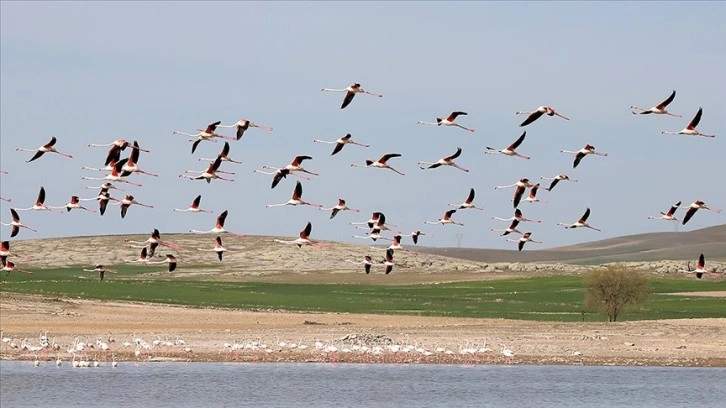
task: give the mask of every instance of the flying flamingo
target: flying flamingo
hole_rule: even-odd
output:
[[[259,170],[254,170],[254,173],[269,175],[274,175],[273,180],[271,185],[271,189],[274,189],[279,183],[282,179],[287,177],[287,175],[293,174],[298,177],[307,180],[311,178],[300,175],[292,173],[291,171],[285,168],[278,168],[271,172],[266,172]]]
[[[21,256],[18,255],[14,253],[10,252],[10,242],[6,240],[7,241],[2,241],[0,244],[0,261],[3,265],[4,264],[9,256],[19,257],[25,259],[30,259],[29,257]]]
[[[534,202],[542,202],[546,203],[548,201],[545,201],[539,200],[536,196],[538,190],[541,184],[537,183],[530,190],[530,194],[524,200],[524,201],[533,203]]]
[[[308,202],[302,200],[302,196],[303,192],[302,185],[300,181],[298,181],[292,195],[292,198],[285,203],[277,204],[270,204],[266,205],[267,208],[274,207],[284,206],[289,205],[293,206],[302,205],[307,205],[315,207],[322,207],[322,205]]]
[[[419,236],[424,235],[428,235],[418,230],[417,230],[403,236],[408,236],[412,237],[413,243],[417,245]]]
[[[150,260],[148,256],[148,252],[147,247],[144,246],[141,250],[138,258],[133,260],[126,260],[123,262],[130,263],[148,263]]]
[[[677,209],[681,206],[681,201],[678,202],[671,206],[667,213],[660,212],[661,216],[649,216],[648,219],[664,220],[673,221],[678,221],[675,217],[675,213]]]
[[[335,144],[335,146],[331,155],[334,155],[341,151],[346,144],[350,144],[365,147],[367,148],[371,146],[353,141],[352,137],[350,133],[349,133],[344,136],[340,138],[335,141],[325,141],[316,139],[312,141],[316,143]]]
[[[260,129],[266,131],[271,131],[274,129],[271,127],[256,124],[246,119],[240,119],[237,123],[230,125],[226,125],[218,124],[217,127],[232,128],[236,128],[236,140],[240,140],[243,136],[245,132],[251,127]]]
[[[116,163],[111,173],[102,178],[90,177],[85,176],[81,178],[84,180],[106,180],[114,182],[124,183],[140,187],[143,185],[136,183],[127,180],[121,177],[122,169],[128,159],[126,158]]]
[[[497,189],[500,189],[512,187],[523,188],[531,188],[533,185],[529,180],[528,178],[521,178],[520,180],[513,184],[509,185],[504,185],[496,186],[493,188]]]
[[[137,244],[130,247],[137,248],[144,248],[148,245],[149,249],[148,256],[153,257],[155,253],[156,248],[160,245],[176,249],[180,249],[180,245],[176,243],[166,241],[162,241],[159,230],[155,228],[152,232],[150,237],[145,241],[142,242],[129,240],[125,240],[126,243],[133,244]]]
[[[692,136],[699,136],[708,137],[712,138],[716,136],[715,134],[704,134],[699,132],[696,127],[699,123],[701,119],[702,113],[702,108],[698,107],[700,108],[692,120],[687,127],[677,132],[665,131],[660,132],[663,134],[682,134]]]
[[[151,151],[143,149],[137,146],[130,145],[128,141],[124,139],[118,139],[111,143],[107,144],[89,144],[88,147],[110,147],[107,156],[106,160],[105,165],[107,165],[112,161],[118,161],[120,158],[120,153],[128,147],[142,151],[147,152],[147,153]]]
[[[419,167],[422,169],[431,169],[439,167],[443,165],[452,166],[465,172],[469,172],[469,170],[459,166],[453,160],[457,158],[462,154],[462,150],[459,146],[456,152],[452,155],[445,157],[441,159],[436,162],[427,162],[419,161],[418,164],[428,167]]]
[[[20,222],[20,218],[18,214],[15,210],[11,208],[10,210],[12,218],[12,222],[7,224],[0,222],[4,226],[12,226],[11,234],[11,238],[17,236],[19,232],[20,228],[25,228],[36,233],[38,231],[34,229],[25,225]]]
[[[191,134],[180,131],[174,131],[173,134],[179,134],[187,136],[192,138],[196,138],[196,140],[193,140],[192,148],[191,152],[194,153],[197,147],[201,141],[208,140],[214,140],[214,138],[220,138],[230,140],[234,140],[236,139],[231,137],[222,135],[215,133],[217,126],[221,124],[221,120],[213,123],[209,124],[205,130],[197,129],[200,132],[196,134]]]
[[[370,95],[378,97],[383,97],[383,95],[367,91],[362,88],[360,83],[354,83],[346,88],[340,89],[322,88],[321,91],[338,92],[346,92],[343,102],[340,109],[343,109],[349,105],[353,99],[356,93],[361,93]]]
[[[17,268],[15,264],[11,261],[6,261],[6,262],[2,264],[2,269],[1,267],[0,271],[5,271],[9,276],[10,272],[19,272],[29,274],[33,274],[33,272]]]
[[[330,219],[332,219],[341,211],[348,211],[361,212],[359,211],[361,210],[348,207],[345,200],[341,198],[338,199],[338,203],[336,206],[329,208],[322,208],[321,206],[320,210],[328,211],[332,211],[331,216],[330,214]]]
[[[228,215],[228,210],[225,210],[217,217],[215,225],[211,230],[205,231],[194,230],[194,229],[190,230],[191,233],[201,233],[199,234],[213,233],[217,234],[226,233],[240,237],[244,237],[244,235],[228,231],[224,229],[224,225],[226,218]]]
[[[45,188],[41,186],[36,202],[33,206],[26,208],[15,208],[15,210],[20,211],[36,210],[37,211],[54,211],[54,207],[46,206],[44,203],[46,196]]]
[[[452,209],[445,212],[444,216],[440,219],[436,221],[425,221],[425,224],[439,224],[443,225],[450,224],[462,226],[465,224],[455,222],[451,219],[452,215],[457,211],[456,209]]]
[[[525,232],[522,237],[518,240],[507,239],[507,241],[516,242],[518,242],[518,251],[522,251],[523,248],[525,243],[528,242],[539,243],[543,243],[540,241],[536,241],[530,238],[530,237],[532,233],[530,232]]]
[[[520,234],[524,234],[516,228],[519,223],[519,221],[515,219],[511,223],[506,229],[491,229],[492,232],[503,232],[500,236],[505,236],[513,232],[519,233]]]
[[[388,224],[386,222],[386,216],[381,212],[375,212],[369,220],[365,223],[349,223],[352,225],[357,225],[356,228],[361,229],[366,229],[366,228],[358,225],[367,224],[369,229],[370,228],[372,229],[377,228],[382,231],[391,230],[391,227],[397,227],[396,225]]]
[[[293,172],[301,172],[312,175],[317,176],[320,174],[311,172],[303,168],[302,165],[303,161],[310,160],[314,159],[310,156],[304,155],[297,155],[290,164],[283,168],[288,170],[292,173]],[[263,168],[270,169],[276,169],[269,166],[263,166]]]
[[[583,227],[593,229],[597,231],[601,231],[600,229],[592,227],[586,222],[588,218],[590,215],[590,208],[587,208],[585,212],[578,222],[571,224],[561,223],[557,223],[558,226],[563,226],[566,228],[578,228]]]
[[[219,156],[224,163],[224,161],[237,164],[242,164],[242,162],[231,159],[228,155],[230,150],[230,147],[229,142],[225,142],[224,146]],[[216,159],[203,158],[199,158],[199,161],[215,161]]]
[[[300,248],[304,245],[308,245],[320,248],[322,244],[318,242],[310,240],[309,237],[312,230],[312,226],[311,222],[307,222],[306,227],[299,233],[299,237],[294,240],[281,240],[275,239],[274,242],[286,244],[296,244]]]
[[[565,180],[574,182],[578,182],[578,180],[571,179],[565,174],[559,174],[554,177],[548,177],[542,176],[541,179],[546,180],[552,180],[552,181],[549,186],[545,188],[546,190],[551,191],[559,182],[560,181]]]
[[[57,140],[53,136],[50,141],[46,144],[36,149],[28,149],[20,147],[15,149],[17,150],[15,151],[35,152],[34,156],[30,159],[25,162],[31,162],[39,158],[46,153],[56,153],[71,159],[74,157],[69,154],[63,153],[57,150],[54,146]]]
[[[393,258],[394,252],[391,248],[386,251],[386,257],[383,263],[383,264],[386,268],[385,270],[385,274],[387,275],[391,273],[394,266],[395,266]]]
[[[645,109],[637,106],[630,106],[631,109],[639,110],[640,112],[631,111],[631,113],[636,114],[664,114],[677,117],[682,117],[681,115],[673,114],[667,111],[666,108],[674,99],[677,91],[673,90],[672,94],[665,100],[658,105],[649,109]]]
[[[519,115],[521,114],[530,115],[518,126],[523,127],[528,125],[535,121],[543,115],[546,114],[549,116],[557,116],[562,118],[566,120],[571,120],[557,112],[552,108],[548,106],[539,106],[536,110],[532,112],[518,111],[514,114]]]
[[[105,172],[109,172],[113,170],[120,159],[120,155],[119,157],[115,157],[110,160],[103,168],[96,168],[88,166],[82,166],[83,171],[84,170],[96,171]]]
[[[562,153],[566,153],[575,154],[575,159],[573,163],[573,168],[576,168],[580,162],[586,155],[591,154],[602,156],[607,156],[609,153],[604,153],[596,152],[594,146],[587,144],[586,146],[578,151],[561,150]]]
[[[373,265],[374,264],[372,260],[372,256],[366,255],[363,261],[344,260],[347,262],[358,265],[364,265],[364,269],[366,273],[366,274],[370,274],[372,264]]]
[[[177,267],[177,263],[179,262],[175,256],[171,254],[167,254],[165,259],[161,261],[148,261],[145,263],[150,264],[162,264],[167,263],[168,265],[168,272],[172,272],[175,271]]]
[[[220,262],[223,260],[223,253],[228,250],[222,245],[222,240],[220,236],[215,237],[215,246],[213,249],[209,249],[197,248],[198,250],[203,251],[212,252],[216,252]]]
[[[132,150],[127,161],[122,167],[122,171],[121,176],[126,177],[133,173],[139,173],[144,174],[155,177],[158,177],[158,174],[149,173],[139,168],[137,165],[139,159],[140,153],[139,145],[137,141],[134,141],[134,145],[135,149]]]
[[[682,225],[685,225],[693,216],[699,209],[704,209],[712,211],[720,214],[721,210],[709,208],[703,201],[697,200],[687,207],[681,207],[683,208],[687,208],[687,210],[683,220]]]
[[[95,210],[91,210],[81,205],[80,202],[81,199],[77,196],[73,195],[70,200],[64,207],[59,207],[62,208],[66,208],[67,212],[69,212],[74,209],[81,209],[86,211],[95,213],[96,211]],[[97,198],[93,198],[90,200],[94,200]],[[52,207],[55,208],[57,207]]]
[[[391,239],[389,238],[383,237],[381,234],[381,229],[377,227],[373,227],[373,228],[370,233],[366,236],[360,236],[354,235],[351,237],[355,238],[364,239],[372,239],[375,243],[378,239],[389,240]]]
[[[683,270],[683,272],[690,273],[695,273],[697,278],[701,279],[705,273],[709,273],[710,272],[705,269],[705,259],[704,254],[700,254],[696,269],[692,271],[690,269],[690,261],[688,265],[688,270]]]
[[[370,168],[382,168],[389,169],[403,176],[405,174],[395,169],[387,164],[387,161],[392,158],[401,157],[401,154],[395,153],[391,153],[383,155],[379,160],[375,161],[370,160],[366,160],[366,166],[362,166],[357,164],[351,164],[351,167]]]
[[[154,206],[140,203],[135,200],[134,196],[130,195],[126,195],[123,200],[118,201],[118,204],[112,204],[115,205],[119,205],[121,212],[121,218],[125,218],[125,216],[129,207],[134,204],[149,208],[154,208]]]
[[[216,160],[208,166],[207,170],[203,171],[187,170],[182,174],[178,176],[188,178],[192,180],[205,180],[209,184],[213,179],[217,179],[230,182],[232,182],[235,180],[221,177],[217,173],[222,161],[221,156],[218,156]],[[190,177],[185,174],[199,172],[200,174],[195,177]]]
[[[204,210],[199,208],[200,203],[201,199],[201,195],[198,195],[193,201],[191,205],[186,209],[180,209],[174,208],[173,211],[186,212],[191,212],[198,213],[202,212],[206,213],[210,213],[213,211],[209,210]]]
[[[450,115],[445,119],[437,117],[435,123],[431,122],[419,121],[416,123],[425,125],[448,126],[453,126],[461,128],[470,132],[474,132],[474,129],[465,127],[455,122],[456,118],[459,116],[465,116],[469,114],[461,111],[455,111],[450,113]]]
[[[521,144],[524,140],[526,136],[526,131],[524,131],[522,135],[514,142],[506,148],[501,150],[488,146],[486,148],[485,154],[500,154],[508,156],[513,156],[520,157],[526,159],[530,159],[530,157],[522,155],[516,152],[516,150]]]
[[[470,209],[484,210],[483,208],[475,206],[473,203],[473,201],[475,197],[475,192],[474,188],[471,188],[468,196],[465,202],[464,202],[460,204],[447,204],[450,206],[457,207],[457,209],[467,209],[472,208]]]
[[[110,194],[107,189],[102,189],[98,196],[94,198],[86,199],[78,199],[81,201],[98,200],[99,206],[99,212],[102,217],[104,215],[109,201],[114,201],[118,202],[119,200],[110,196]]]
[[[115,187],[112,183],[108,182],[105,183],[99,186],[87,186],[84,188],[89,189],[103,189],[107,190],[112,189],[121,191],[125,191],[125,190]]]
[[[392,244],[386,248],[382,248],[370,247],[371,249],[378,250],[400,250],[413,253],[414,254],[418,254],[417,252],[409,250],[403,247],[401,244],[402,235],[398,234],[393,237]]]
[[[85,272],[97,272],[101,281],[105,280],[104,279],[104,276],[106,272],[115,273],[117,273],[117,271],[111,269],[107,269],[101,264],[97,264],[99,265],[95,265],[94,269],[81,269]]]
[[[516,220],[520,222],[532,222],[541,223],[541,220],[533,220],[525,218],[519,208],[515,209],[514,216],[506,219],[497,217],[492,217],[492,219],[503,221],[511,221]]]

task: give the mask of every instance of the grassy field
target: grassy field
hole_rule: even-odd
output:
[[[581,278],[576,276],[554,276],[518,279],[430,284],[401,285],[339,284],[301,284],[242,282],[227,282],[148,275],[149,270],[158,272],[158,268],[127,266],[118,266],[118,274],[106,274],[106,281],[100,282],[95,274],[66,269],[53,269],[38,271],[33,275],[14,274],[0,277],[1,291],[63,297],[126,301],[137,301],[203,307],[245,309],[414,315],[435,316],[522,319],[552,321],[602,321],[605,316],[583,310],[584,291]],[[718,281],[653,278],[653,294],[647,304],[636,306],[621,316],[621,320],[726,317],[726,299],[717,297],[679,296],[666,295],[673,292],[726,291],[726,281]]]

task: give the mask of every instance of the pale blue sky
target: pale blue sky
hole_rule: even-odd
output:
[[[106,150],[85,145],[134,138],[152,153],[142,153],[139,166],[162,177],[132,176],[143,188],[125,187],[141,202],[155,205],[154,209],[132,207],[123,221],[116,206],[102,216],[76,211],[66,214],[21,212],[23,222],[40,230],[37,234],[24,230],[16,239],[98,234],[145,233],[156,227],[164,233],[211,228],[217,213],[228,208],[227,229],[247,234],[294,236],[311,220],[314,238],[365,243],[350,236],[362,232],[348,225],[380,210],[406,233],[418,228],[435,236],[420,240],[423,246],[457,246],[456,234],[463,234],[462,246],[506,249],[517,247],[489,229],[507,226],[490,218],[512,216],[512,190],[493,190],[495,185],[565,173],[580,182],[561,182],[553,192],[541,191],[538,196],[549,203],[521,203],[525,216],[544,220],[542,224],[522,224],[544,245],[528,244],[527,251],[629,234],[675,230],[673,223],[646,220],[680,199],[685,206],[697,199],[726,210],[726,197],[722,190],[726,144],[726,35],[724,2],[593,2],[531,3],[495,2],[309,3],[77,2],[0,2],[0,168],[11,173],[0,177],[0,193],[18,207],[32,206],[41,184],[47,189],[47,205],[63,206],[71,195],[93,197],[81,175],[98,176],[80,166],[102,166]],[[205,168],[196,158],[215,156],[223,145],[203,142],[193,156],[186,138],[172,134],[173,130],[193,131],[217,120],[230,124],[243,117],[275,128],[271,133],[253,130],[232,145],[230,156],[245,164],[223,164],[222,169],[236,172],[235,183],[193,181],[176,177],[182,170]],[[314,157],[305,167],[322,175],[303,182],[305,199],[332,207],[341,196],[362,213],[342,213],[330,221],[327,213],[308,207],[265,208],[265,204],[289,200],[296,178],[289,178],[270,191],[270,177],[252,173],[263,164],[283,166],[300,153]],[[485,145],[504,148],[521,134],[519,110],[530,110],[548,104],[573,120],[544,117],[526,128],[528,137],[518,150],[533,160],[483,154]],[[449,203],[463,202],[471,186],[477,190],[476,203],[486,211],[460,210],[453,218],[465,227],[423,225],[442,216]],[[668,109],[685,117],[631,116],[629,105],[654,106],[676,89],[679,94]],[[354,82],[385,95],[382,99],[359,94],[347,109],[339,110],[343,94],[319,92],[322,87],[342,88]],[[16,147],[36,148],[53,136],[58,137],[57,149],[75,155],[73,161],[53,154],[27,164],[30,153],[15,152]],[[681,130],[700,107],[704,108],[700,131],[717,134],[716,139],[660,135],[661,130]],[[350,164],[391,152],[403,154],[389,163],[407,174],[404,178],[387,170],[350,168]],[[416,161],[434,161],[455,152],[457,146],[464,149],[457,163],[472,170],[468,175],[452,168],[419,171]],[[417,121],[446,115],[454,109],[470,113],[458,122],[477,131],[416,125]],[[333,140],[347,133],[372,148],[349,146],[331,158],[332,146],[312,143],[313,138]],[[726,213],[699,212],[681,231],[726,223]],[[578,150],[589,142],[609,157],[587,157],[573,171],[572,156],[559,153],[561,149]],[[562,229],[556,222],[575,222],[588,206],[593,210],[589,222],[604,231]],[[172,213],[172,207],[185,208],[198,193],[215,214]],[[9,203],[0,203],[0,220],[9,222]],[[9,237],[9,227],[2,227],[1,238]]]

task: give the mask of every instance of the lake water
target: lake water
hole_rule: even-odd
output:
[[[106,363],[98,368],[73,368],[67,361],[59,368],[52,362],[43,362],[38,368],[30,361],[1,361],[0,366],[0,406],[4,408],[25,407],[76,407],[82,405],[100,407],[336,407],[510,407],[673,407],[722,407],[726,398],[726,368],[623,367],[495,365],[456,365],[237,363],[143,363],[121,362],[116,369]]]

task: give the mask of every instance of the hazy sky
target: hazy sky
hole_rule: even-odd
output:
[[[456,246],[458,233],[463,247],[516,248],[490,229],[507,227],[491,216],[511,217],[513,189],[494,190],[493,186],[564,173],[580,182],[562,182],[551,192],[541,190],[537,196],[548,203],[520,203],[524,215],[544,223],[519,225],[545,244],[527,244],[526,251],[631,234],[675,230],[675,223],[646,220],[680,200],[687,205],[699,198],[715,208],[726,209],[726,196],[723,192],[726,116],[726,4],[719,2],[564,2],[560,3],[468,2],[362,2],[221,2],[0,2],[0,169],[0,195],[13,201],[0,203],[0,220],[10,222],[9,207],[31,207],[41,185],[47,188],[47,205],[63,206],[73,194],[88,198],[97,194],[81,176],[103,176],[80,168],[84,166],[103,167],[106,148],[88,148],[87,143],[108,143],[116,139],[136,140],[152,153],[143,153],[138,166],[161,177],[130,176],[144,187],[124,187],[140,201],[156,208],[131,207],[122,221],[118,207],[110,207],[105,216],[75,210],[69,213],[21,212],[22,221],[39,232],[22,231],[16,239],[101,234],[144,233],[156,228],[165,233],[211,228],[218,213],[228,208],[227,229],[245,234],[294,236],[311,220],[314,238],[365,243],[350,236],[363,233],[347,223],[367,220],[372,211],[381,211],[406,234],[417,228],[435,236],[422,238],[420,245]],[[241,141],[231,142],[231,157],[245,164],[223,163],[221,170],[236,172],[234,183],[193,181],[177,177],[184,169],[205,169],[198,157],[215,157],[223,143],[202,142],[193,156],[187,137],[171,134],[175,129],[192,133],[212,122],[233,123],[242,118],[274,127],[273,133],[250,129]],[[340,196],[362,213],[343,212],[331,221],[328,213],[309,207],[265,208],[265,204],[287,202],[298,179],[291,176],[271,191],[271,177],[252,173],[264,164],[283,167],[301,153],[315,158],[304,167],[321,175],[303,183],[305,199],[332,207]],[[544,117],[526,127],[528,137],[518,150],[532,160],[484,154],[485,145],[505,148],[522,133],[515,111],[532,109],[548,104],[572,120]],[[477,190],[476,203],[486,211],[462,210],[452,217],[466,226],[423,225],[442,216],[449,203],[463,202],[472,186]],[[677,95],[669,110],[685,117],[631,115],[629,105],[652,107],[676,89]],[[320,92],[321,87],[343,88],[354,82],[385,97],[357,96],[348,108],[341,110],[342,93]],[[416,125],[419,120],[431,121],[456,109],[469,113],[458,122],[477,130],[472,134],[461,129]],[[57,136],[57,149],[75,155],[73,160],[52,154],[26,164],[32,153],[15,152],[16,147],[37,148],[53,136]],[[434,161],[455,152],[458,146],[464,151],[456,163],[471,170],[468,174],[449,167],[420,171],[416,161]],[[402,177],[388,170],[349,167],[392,151],[404,155],[388,163],[407,174]],[[718,135],[713,139],[659,133],[683,129],[701,106],[704,111],[698,130]],[[726,223],[726,215],[701,210],[681,231]],[[332,157],[332,145],[312,144],[312,139],[334,140],[348,133],[371,148],[348,146]],[[609,157],[588,156],[573,170],[573,156],[560,153],[561,149],[578,150],[589,142]],[[592,211],[589,222],[604,231],[562,229],[556,222],[576,222],[588,206]],[[215,210],[215,214],[173,213],[172,208],[186,208],[197,194],[202,194],[202,207]],[[10,227],[2,227],[1,238],[8,239]]]

